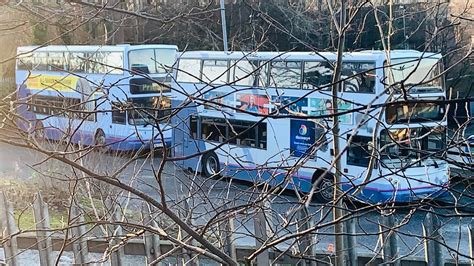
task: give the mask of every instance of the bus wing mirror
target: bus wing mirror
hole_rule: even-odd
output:
[[[374,145],[372,141],[369,141],[368,144],[368,151],[372,152],[370,151],[372,151],[374,147],[372,146]]]
[[[467,137],[467,141],[468,141],[470,145],[474,145],[474,135],[471,135]]]

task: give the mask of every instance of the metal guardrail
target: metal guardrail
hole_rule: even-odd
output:
[[[71,216],[70,233],[67,240],[63,234],[53,233],[59,231],[50,228],[48,206],[38,192],[33,205],[36,231],[27,233],[20,233],[16,226],[12,204],[6,198],[4,193],[0,191],[0,229],[3,233],[2,244],[5,254],[6,264],[11,265],[18,265],[17,255],[24,249],[34,249],[39,251],[40,265],[50,265],[54,261],[53,250],[73,251],[74,261],[79,264],[87,263],[89,252],[94,253],[110,252],[110,262],[112,266],[122,265],[123,255],[145,256],[147,262],[152,262],[162,254],[174,251],[169,257],[175,258],[182,257],[192,258],[198,260],[204,257],[191,251],[176,248],[176,244],[166,239],[160,239],[159,235],[142,232],[134,236],[125,235],[122,225],[113,222],[120,220],[118,211],[114,212],[110,221],[110,236],[98,236],[87,230],[82,212],[79,211],[79,206],[71,205]],[[347,232],[344,250],[349,251],[346,255],[348,264],[353,266],[364,265],[376,265],[384,263],[388,265],[433,265],[437,266],[454,265],[471,265],[470,259],[457,259],[443,258],[441,247],[441,227],[439,219],[429,210],[423,223],[423,235],[425,256],[414,256],[400,257],[395,223],[393,217],[388,213],[382,216],[382,222],[379,229],[382,237],[383,252],[379,254],[357,252],[357,233],[351,224],[352,220],[346,220],[345,225]],[[255,236],[258,241],[257,246],[235,246],[233,240],[234,236],[231,229],[229,236],[222,235],[222,239],[229,239],[230,243],[225,244],[221,248],[239,262],[247,263],[246,258],[258,248],[268,232],[267,223],[260,219],[265,219],[265,215],[255,215],[254,222],[259,229]],[[268,249],[256,258],[257,265],[271,265],[295,265],[302,261],[287,253],[281,254],[275,250]],[[318,265],[332,265],[334,258],[334,254],[328,250],[316,249],[310,249],[309,257],[318,260]],[[468,229],[469,233],[471,257],[474,253],[474,218]],[[144,220],[157,222],[158,217],[154,217],[148,208],[143,208],[142,213]],[[229,232],[226,226],[221,233]],[[234,223],[229,219],[229,225]]]

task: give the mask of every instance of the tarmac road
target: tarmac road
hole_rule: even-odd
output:
[[[227,180],[207,180],[198,175],[194,176],[184,172],[171,163],[167,163],[164,168],[164,173],[161,178],[168,201],[171,203],[184,198],[192,190],[193,196],[189,202],[195,218],[195,223],[203,224],[225,199],[229,199],[228,204],[234,205],[252,203],[259,194],[259,189],[248,183],[238,183]],[[35,165],[43,161],[45,156],[33,151],[4,144],[0,144],[0,178],[15,178],[28,179],[37,178],[43,173],[70,178],[74,174],[71,168],[56,162],[49,162],[39,165]],[[466,261],[469,254],[468,226],[471,222],[470,212],[456,215],[456,210],[446,204],[434,208],[442,226],[440,231],[444,244],[451,249],[459,251],[460,259]],[[399,244],[399,251],[402,256],[424,256],[422,235],[423,225],[432,222],[424,220],[427,212],[406,206],[395,213],[395,220],[403,224],[398,228]],[[122,182],[128,183],[159,200],[159,191],[153,172],[159,167],[160,157],[153,158],[140,158],[128,164],[118,176]],[[380,246],[378,233],[381,216],[375,211],[365,213],[361,213],[356,222],[356,230],[359,236],[356,238],[358,251],[366,253],[377,251]],[[281,236],[295,232],[295,227],[291,226],[286,229],[281,229],[285,219],[290,217],[295,204],[298,200],[294,193],[283,193],[272,202],[271,223],[278,229],[277,236]],[[77,161],[99,173],[112,174],[130,160],[130,156],[117,156],[113,154],[92,153]],[[247,235],[253,234],[254,226],[249,214],[238,214],[236,221],[236,241],[238,245],[251,246],[255,245],[255,240]],[[333,228],[328,226],[318,231],[318,249],[327,250],[334,242],[334,237],[331,235]],[[314,214],[316,223],[330,221],[332,215],[328,215],[324,221],[319,218],[331,209],[314,202],[310,208],[310,212]],[[442,248],[444,258],[449,258],[455,255],[446,248]],[[290,242],[285,242],[278,247],[283,248]],[[55,143],[46,145],[61,145]],[[130,208],[137,207],[131,204]]]

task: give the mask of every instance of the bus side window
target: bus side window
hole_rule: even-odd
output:
[[[33,66],[33,58],[32,54],[26,54],[18,57],[17,62],[17,66],[18,70],[32,70]]]
[[[178,82],[200,83],[201,83],[201,77],[200,73],[201,69],[201,60],[197,59],[181,59],[180,61],[179,59],[179,64],[177,74],[177,78]]]
[[[49,114],[49,110],[46,110],[46,107],[43,106],[47,103],[41,99],[42,97],[38,95],[32,95],[29,101],[30,101],[30,109],[33,113],[40,114]]]
[[[225,119],[209,118],[202,118],[201,126],[202,130],[202,139],[205,140],[220,142],[223,142],[227,140],[227,125],[225,121]]]
[[[47,71],[49,70],[48,63],[48,53],[44,52],[37,52],[39,53],[34,53],[33,59],[34,63],[33,65],[33,69],[39,71]]]
[[[375,93],[375,81],[376,77],[375,70],[375,63],[353,62],[347,62],[342,64],[342,69],[341,78],[345,79],[343,89],[344,87],[344,92],[367,93]]]
[[[77,73],[85,73],[86,71],[86,67],[85,54],[83,53],[74,52],[69,54],[69,71]]]
[[[219,85],[228,83],[228,78],[229,70],[228,61],[226,60],[204,60],[203,62],[202,77],[203,81],[206,83],[218,84]]]
[[[104,62],[106,66],[106,73],[111,74],[123,74],[123,72],[122,68],[124,67],[123,62],[123,53],[119,52],[109,52],[105,54]]]
[[[116,102],[112,102],[111,106],[112,116],[112,123],[117,124],[126,124],[126,112],[123,108],[121,104]]]
[[[99,52],[95,52],[91,54],[90,53],[89,60],[89,69],[88,67],[89,73],[104,73],[103,69],[106,69],[100,64],[104,62],[103,57],[103,53]]]
[[[157,117],[161,119],[164,123],[169,123],[169,120],[170,122],[172,112],[171,111],[171,100],[169,97],[163,96],[162,97],[156,98],[155,97],[155,101],[158,103],[154,104],[155,108],[159,109]]]
[[[190,135],[192,139],[198,139],[198,118],[195,116],[191,116],[190,119]]]
[[[267,147],[267,124],[265,123],[260,123],[258,126],[258,147],[262,149],[266,149]]]
[[[89,121],[96,121],[97,100],[90,96],[88,96],[86,100],[84,102],[80,102],[80,110],[82,114],[82,118]]]
[[[289,61],[275,61],[270,64],[271,68],[270,69],[270,82],[269,87],[282,88],[294,88],[301,89],[301,62]]]
[[[270,75],[268,74],[270,62],[268,61],[265,62],[261,60],[258,69],[258,79],[254,86],[259,87],[266,87],[269,81],[268,80]]]
[[[256,128],[248,129],[253,126],[254,123],[252,122],[236,120],[230,120],[229,137],[236,137],[228,142],[231,144],[235,144],[241,146],[256,147],[256,143],[257,141],[255,132]]]
[[[304,64],[303,85],[303,89],[307,89],[312,90],[317,89],[326,90],[330,90],[330,86],[328,85],[332,83],[333,73],[333,67],[327,62],[305,62]]]
[[[230,81],[239,86],[249,86],[249,87],[257,85],[258,73],[259,72],[258,65],[258,61],[238,60],[240,61],[234,61],[230,64],[234,67],[232,67],[232,76]]]
[[[70,118],[80,118],[80,113],[77,111],[79,111],[78,106],[77,107],[78,102],[75,102],[73,98],[69,98],[63,97],[59,97],[55,99],[52,99],[50,105],[52,109],[51,112],[52,115],[63,116]]]
[[[371,153],[370,147],[369,146],[372,140],[372,137],[362,136],[353,136],[353,137],[347,152],[347,164],[356,166],[367,167],[369,164]]]
[[[72,118],[80,119],[87,118],[87,114],[84,112],[83,105],[81,102],[81,99],[77,98],[63,98],[63,114]],[[72,114],[67,114],[72,111]]]
[[[49,69],[47,70],[54,71],[63,71],[64,69],[64,62],[65,64],[64,57],[64,53],[60,52],[50,52],[48,56],[48,61]]]
[[[266,123],[261,123],[255,126],[255,122],[246,121],[238,120],[229,120],[229,137],[236,137],[228,142],[231,144],[235,144],[241,146],[256,148],[266,149],[266,144],[267,140],[266,133]]]

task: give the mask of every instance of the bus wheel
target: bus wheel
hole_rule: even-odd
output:
[[[204,154],[202,159],[203,171],[202,171],[205,177],[212,177],[217,175],[220,171],[220,166],[219,161],[217,155],[213,152],[209,152],[205,154]]]
[[[34,138],[38,140],[44,139],[45,137],[45,132],[43,123],[40,121],[38,121],[35,126],[35,128],[33,134]]]
[[[94,138],[95,144],[100,151],[104,152],[108,150],[107,144],[106,142],[106,138],[105,134],[102,129],[98,129],[96,133]]]
[[[315,194],[314,192],[315,197],[318,202],[327,203],[332,201],[333,200],[334,188],[334,182],[333,175],[329,173],[327,173],[325,177],[321,180],[319,180],[321,175],[325,172],[321,170],[322,171],[316,171],[314,175],[313,176],[313,185],[315,181],[320,183],[316,184]]]

